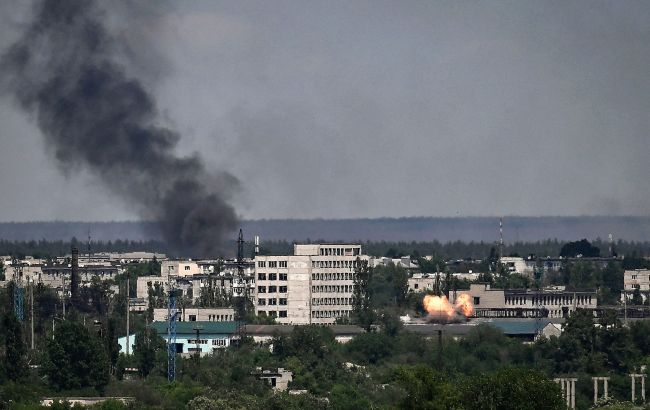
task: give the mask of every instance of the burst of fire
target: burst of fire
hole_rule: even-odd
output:
[[[466,293],[462,293],[456,298],[455,305],[452,305],[445,296],[439,296],[427,295],[424,297],[423,304],[425,309],[429,314],[431,316],[439,320],[452,320],[461,315],[465,317],[469,317],[474,313],[474,309],[470,295]]]

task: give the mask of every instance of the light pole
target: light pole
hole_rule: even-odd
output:
[[[30,290],[30,307],[31,325],[30,323],[31,331],[31,350],[34,350],[35,346],[34,337],[34,301],[33,288],[34,282],[32,277],[30,277],[28,281],[29,286]]]

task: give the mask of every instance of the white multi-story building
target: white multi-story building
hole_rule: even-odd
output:
[[[621,299],[625,296],[629,302],[632,298],[635,291],[638,290],[645,304],[650,293],[650,270],[646,269],[636,269],[634,270],[626,270],[624,273],[624,291],[622,292]]]
[[[352,312],[354,284],[354,274],[357,259],[369,260],[368,256],[361,254],[361,246],[350,244],[310,244],[306,245],[294,245],[294,254],[286,256],[255,256],[255,276],[256,286],[253,301],[257,315],[267,315],[275,318],[279,324],[333,324],[337,318],[349,317]]]

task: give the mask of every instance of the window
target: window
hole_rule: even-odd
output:
[[[637,275],[632,275],[632,279],[637,279]]]
[[[285,298],[280,298],[279,300],[279,304],[282,305],[287,305],[287,299]]]
[[[279,276],[279,280],[283,281],[287,281],[287,274],[285,273],[280,273]]]
[[[269,273],[268,278],[268,280],[274,281],[277,280],[277,274],[275,273]]]
[[[276,293],[277,291],[277,287],[275,286],[269,286],[268,288],[268,292],[271,293]]]
[[[273,305],[277,305],[277,299],[273,298],[269,299],[268,300],[268,305],[275,306]]]
[[[261,272],[259,273],[258,274],[258,280],[266,280],[266,273]]]
[[[480,303],[480,297],[474,297],[473,300],[473,304],[475,305],[479,305]]]
[[[196,315],[189,315],[189,321],[195,321],[197,320]]]
[[[279,317],[284,318],[288,317],[287,316],[287,311],[279,311]]]
[[[417,289],[419,288],[419,286],[416,282],[416,284],[414,284],[414,288]]]
[[[279,261],[279,267],[282,268],[287,268],[287,261]]]
[[[258,299],[258,304],[259,306],[263,306],[266,305],[266,299],[265,299],[261,298],[263,299]]]
[[[189,271],[190,270],[190,266],[186,266],[185,265],[184,270]]]
[[[286,293],[287,291],[287,286],[280,286],[279,288],[279,292],[282,293]]]
[[[266,316],[266,311],[258,311],[258,316]]]
[[[269,261],[269,268],[277,268],[277,261]]]
[[[258,293],[266,293],[266,286],[258,286]]]
[[[268,314],[271,317],[276,317],[276,313],[278,312],[273,311],[269,311]]]
[[[258,267],[266,267],[266,261],[258,261]]]

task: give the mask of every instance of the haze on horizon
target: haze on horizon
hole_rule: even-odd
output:
[[[182,134],[180,153],[198,152],[212,170],[226,170],[239,178],[242,186],[233,203],[244,219],[505,215],[649,215],[650,195],[649,131],[650,127],[650,3],[626,1],[397,2],[216,2],[212,1],[139,3],[124,0],[103,4],[114,35],[123,40],[122,63],[153,92],[168,124]],[[138,219],[136,209],[115,197],[84,169],[61,170],[34,123],[4,96],[0,100],[0,221],[59,220],[105,221]],[[4,51],[19,35],[31,12],[29,3],[1,2],[0,7],[0,49]]]

